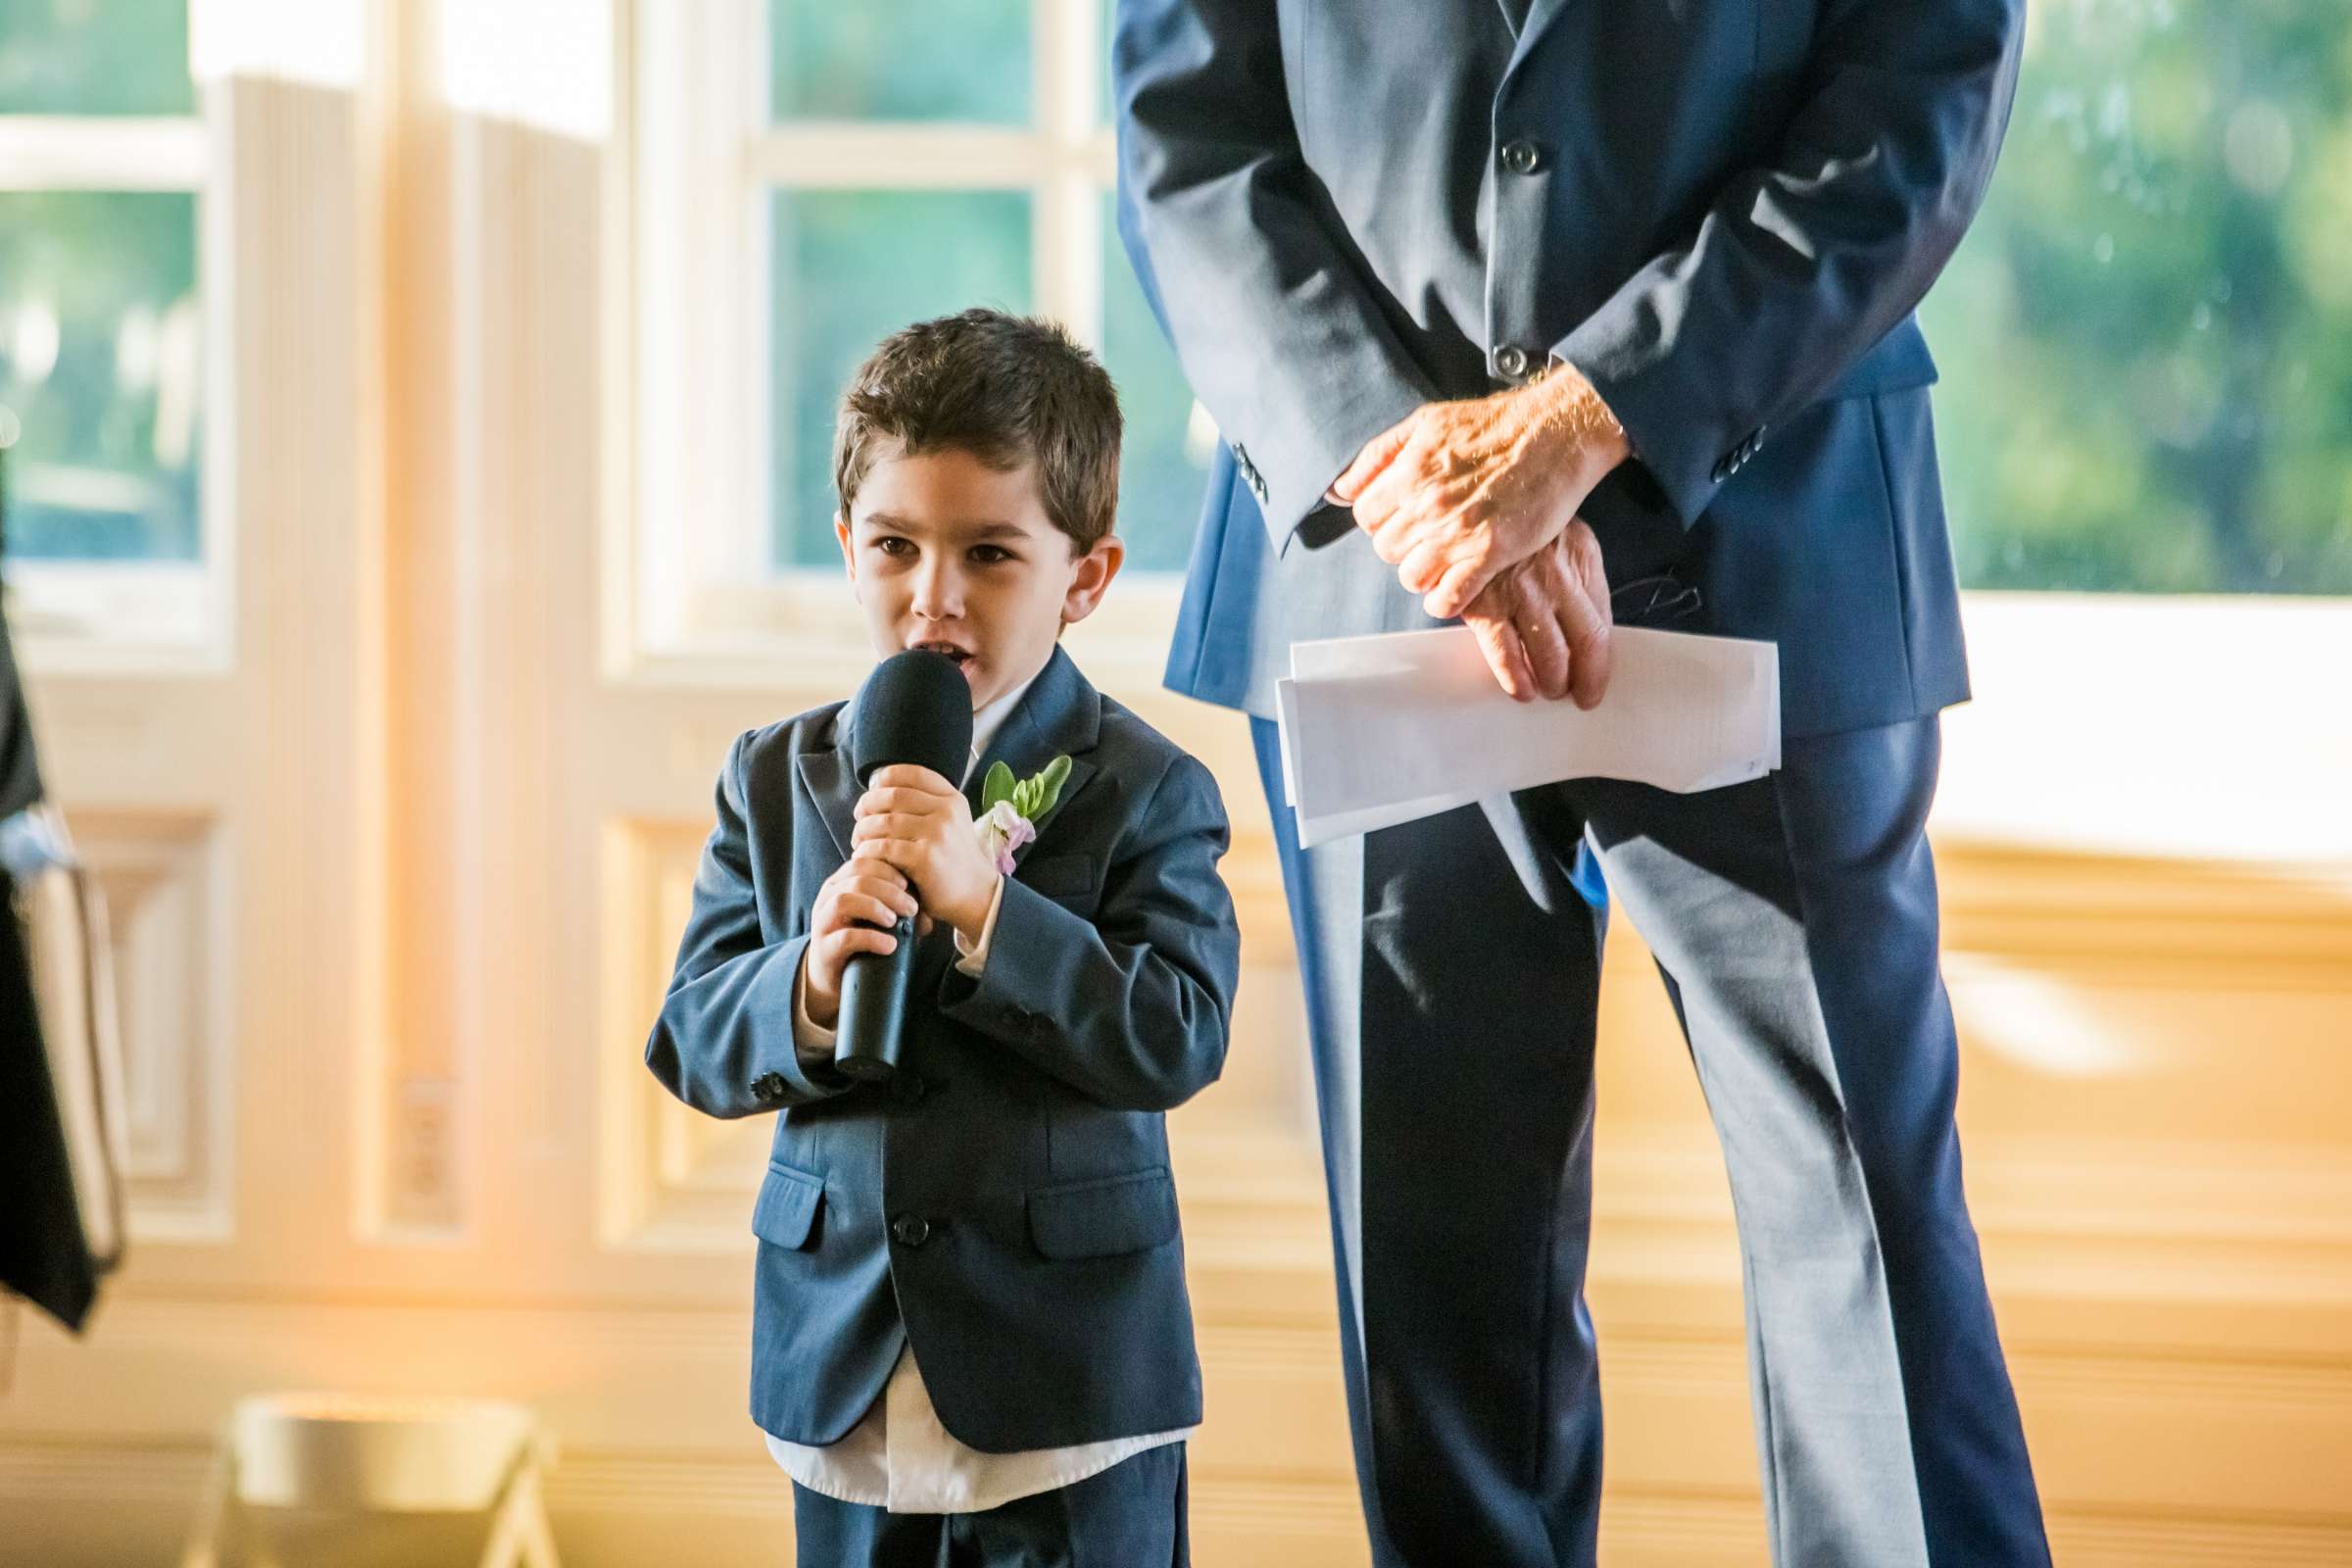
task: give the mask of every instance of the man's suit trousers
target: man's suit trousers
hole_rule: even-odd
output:
[[[1612,904],[1647,940],[1681,1021],[1728,1165],[1742,1260],[1752,1401],[1773,1559],[1782,1568],[2047,1568],[2040,1511],[1964,1199],[1954,1119],[1958,1048],[1939,969],[1936,883],[1924,827],[1936,773],[1940,728],[1935,718],[1787,742],[1783,769],[1762,780],[1688,797],[1617,781],[1573,780],[1300,853],[1282,797],[1275,726],[1253,721],[1302,959],[1337,1250],[1349,1414],[1376,1564],[1544,1568],[1593,1563],[1602,1460],[1596,1348],[1583,1295],[1591,1228],[1594,1019],[1606,911],[1578,891],[1579,846],[1597,857]]]

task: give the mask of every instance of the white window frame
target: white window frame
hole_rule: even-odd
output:
[[[11,560],[8,569],[12,630],[29,667],[67,672],[210,675],[227,667],[232,641],[233,521],[230,465],[231,377],[225,348],[231,231],[222,159],[222,88],[200,79],[196,85],[198,113],[184,116],[0,115],[0,192],[183,192],[196,198],[196,248],[203,368],[197,558],[196,562]]]
[[[625,50],[629,302],[625,445],[635,472],[621,487],[631,523],[610,539],[622,578],[608,595],[607,670],[615,677],[713,684],[774,684],[779,661],[789,661],[795,678],[849,685],[871,663],[861,623],[836,570],[771,565],[768,433],[766,201],[774,190],[1020,190],[1031,199],[1033,307],[1099,351],[1103,334],[1103,197],[1116,187],[1114,133],[1100,116],[1102,36],[1096,0],[1031,0],[1033,123],[1024,127],[951,122],[768,122],[765,0],[623,0],[628,45]],[[1072,642],[1110,678],[1155,682],[1173,627],[1180,583],[1175,573],[1122,575],[1120,616],[1072,630]]]

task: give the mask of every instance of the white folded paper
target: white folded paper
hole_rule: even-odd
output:
[[[1499,688],[1469,629],[1448,629],[1296,643],[1292,678],[1277,683],[1284,781],[1303,847],[1393,825],[1533,785],[1582,777],[1617,777],[1687,794],[1757,778],[1781,765],[1777,644],[1631,627],[1613,632],[1611,680],[1601,705],[1586,711],[1570,701],[1516,703]]]

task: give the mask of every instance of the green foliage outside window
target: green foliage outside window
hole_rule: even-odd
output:
[[[1944,475],[1963,582],[1981,588],[2352,594],[2352,33],[2333,0],[2041,0],[2001,165],[1979,220],[1922,313],[1944,377],[1936,397]]]
[[[186,192],[0,191],[0,444],[6,444],[7,551],[13,557],[194,559],[200,550],[198,503],[202,371],[197,286],[197,197]],[[0,116],[184,116],[194,112],[194,91],[187,66],[187,0],[0,0]]]
[[[1030,0],[891,0],[882,4],[810,3],[807,0],[769,0],[770,94],[773,116],[779,120],[939,121],[1022,125],[1032,119]]]
[[[6,549],[12,557],[191,559],[199,555],[198,492],[202,367],[195,268],[196,197],[187,193],[0,192],[0,436],[15,435],[6,452]]]
[[[194,113],[194,92],[187,66],[187,0],[0,0],[0,114],[172,116]]]

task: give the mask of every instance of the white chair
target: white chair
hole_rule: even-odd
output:
[[[285,1393],[246,1398],[236,1405],[225,1427],[180,1568],[222,1568],[244,1550],[247,1508],[295,1508],[392,1514],[489,1512],[494,1516],[477,1568],[560,1568],[541,1494],[541,1476],[555,1461],[555,1445],[526,1407],[499,1400]]]

